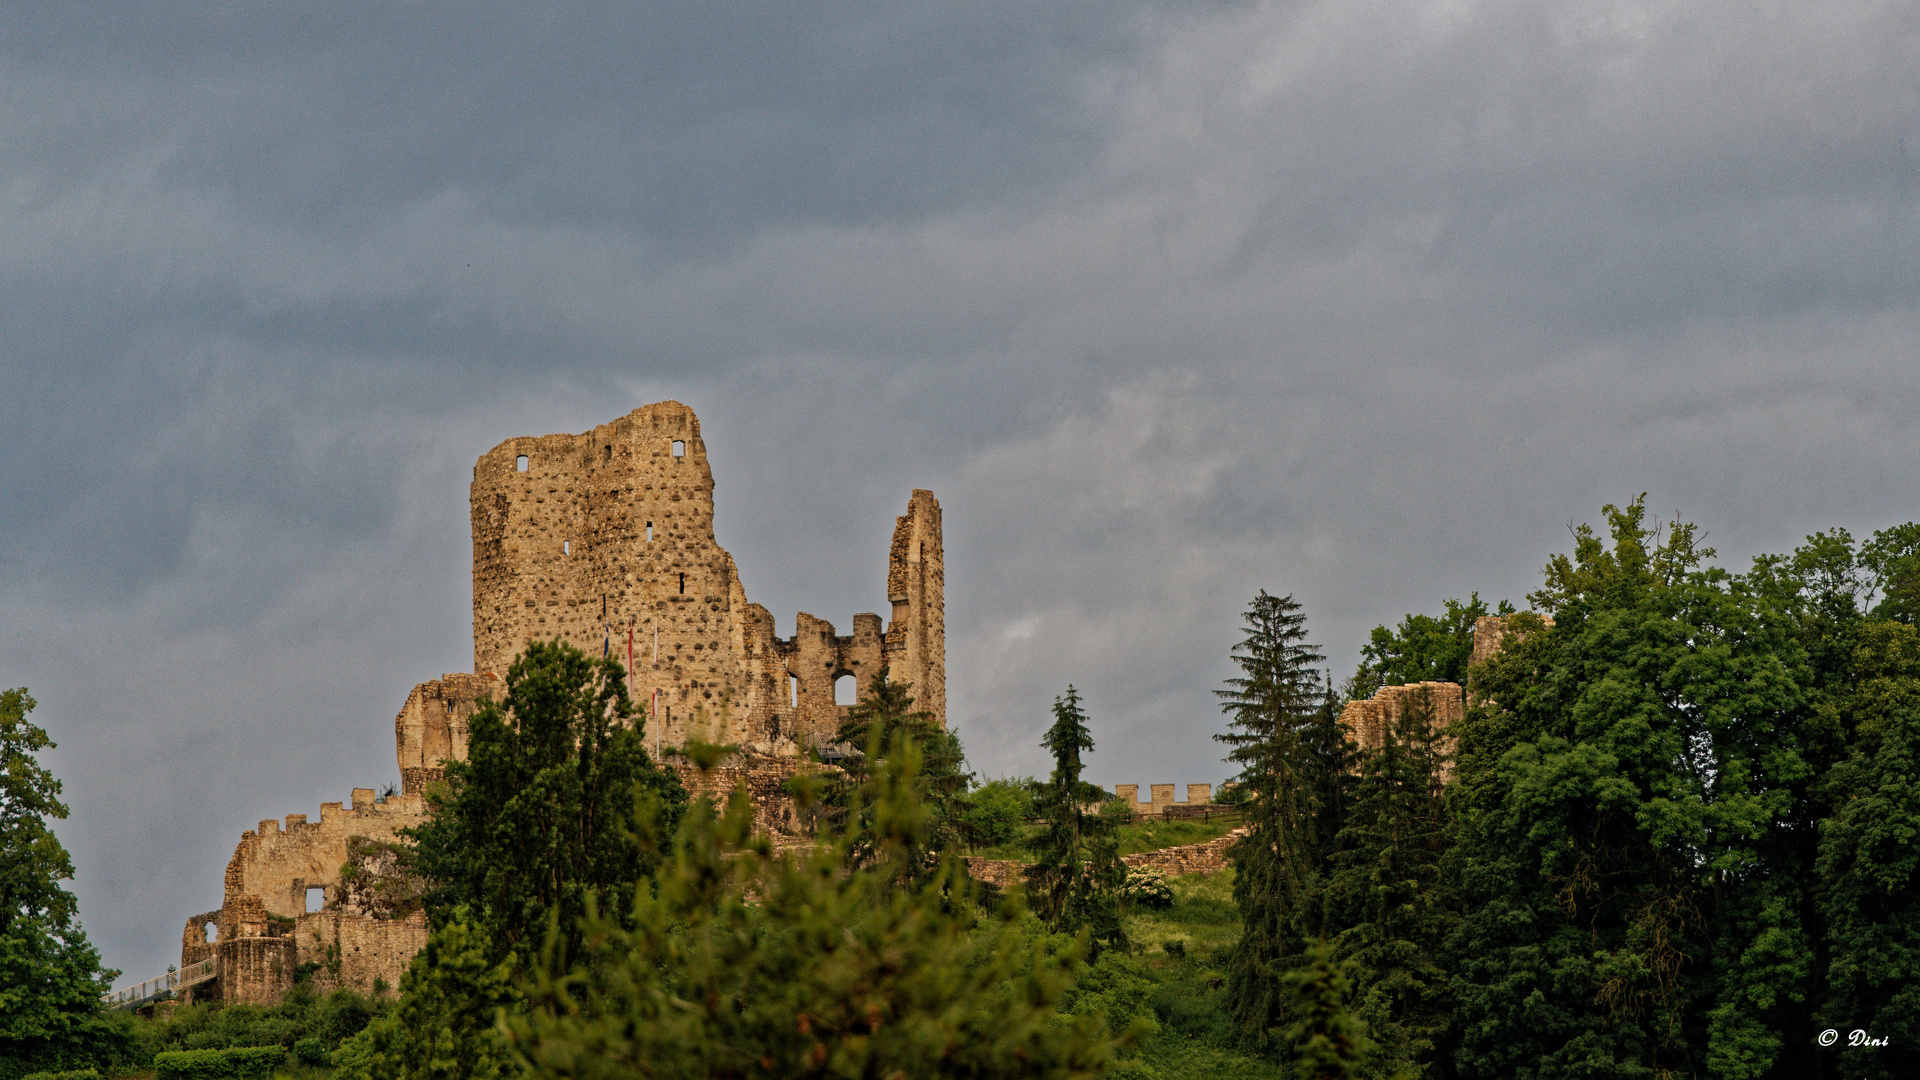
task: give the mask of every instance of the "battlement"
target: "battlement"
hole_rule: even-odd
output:
[[[282,820],[267,818],[242,834],[226,872],[224,885],[225,907],[231,907],[235,896],[258,896],[266,914],[290,919],[306,912],[306,890],[322,887],[330,900],[338,896],[340,868],[347,860],[348,838],[358,836],[379,840],[394,840],[401,829],[422,823],[426,815],[426,803],[419,794],[398,794],[379,800],[373,788],[354,788],[350,802],[322,802],[318,821],[310,821],[305,813],[290,813]]]
[[[1164,815],[1171,809],[1177,811],[1182,808],[1194,808],[1211,805],[1212,784],[1186,784],[1186,798],[1184,802],[1175,802],[1175,783],[1149,784],[1150,800],[1145,802],[1138,801],[1139,784],[1117,784],[1114,789],[1117,798],[1131,805],[1137,815]]]

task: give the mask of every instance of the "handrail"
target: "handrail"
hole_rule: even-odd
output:
[[[209,958],[120,990],[103,995],[103,1005],[109,1009],[123,1009],[134,1008],[148,1000],[215,978],[217,974],[216,957]]]

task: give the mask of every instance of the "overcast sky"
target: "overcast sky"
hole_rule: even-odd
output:
[[[1259,588],[1298,596],[1337,676],[1349,673],[1370,627],[1469,593],[1521,601],[1573,523],[1638,494],[1701,525],[1732,568],[1830,525],[1864,533],[1920,515],[1920,8],[1873,2],[905,1],[750,3],[572,4],[567,16],[463,3],[8,5],[0,37],[0,685],[30,687],[73,813],[58,832],[75,857],[83,923],[124,983],[165,970],[187,916],[219,905],[222,870],[244,828],[396,780],[391,721],[414,683],[471,667],[468,484],[474,458],[509,436],[583,430],[665,397],[699,412],[715,475],[718,537],[786,635],[801,609],[848,628],[854,611],[884,611],[886,544],[913,487],[932,488],[945,508],[950,716],[983,775],[1039,773],[1048,703],[1071,682],[1089,701],[1097,782],[1219,782],[1217,688],[1244,604]]]

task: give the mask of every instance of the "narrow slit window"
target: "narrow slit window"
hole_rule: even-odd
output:
[[[685,593],[686,575],[683,573],[679,573],[679,591],[682,595]]]
[[[672,444],[672,456],[676,457],[684,457],[686,450],[686,443],[682,440],[675,440]]]
[[[798,680],[797,676],[790,676],[790,705],[797,708],[798,702]]]
[[[529,459],[528,455],[517,455],[516,464],[516,471],[524,473],[529,471]]]
[[[571,553],[571,545],[570,540],[563,541],[563,554],[570,555]]]
[[[651,543],[654,538],[653,534],[654,528],[654,524],[650,521],[646,523],[646,540]]]

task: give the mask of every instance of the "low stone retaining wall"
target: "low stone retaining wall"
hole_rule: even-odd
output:
[[[1243,827],[1213,840],[1123,856],[1121,861],[1127,866],[1160,870],[1171,876],[1212,873],[1227,866],[1226,850],[1247,831]],[[977,880],[1003,888],[1015,881],[1022,880],[1028,863],[1006,860],[994,860],[968,857],[965,861],[968,874]]]
[[[1213,840],[1197,844],[1185,845],[1123,856],[1121,861],[1130,867],[1157,869],[1174,876],[1212,873],[1227,866],[1226,852],[1247,830],[1243,827]]]

